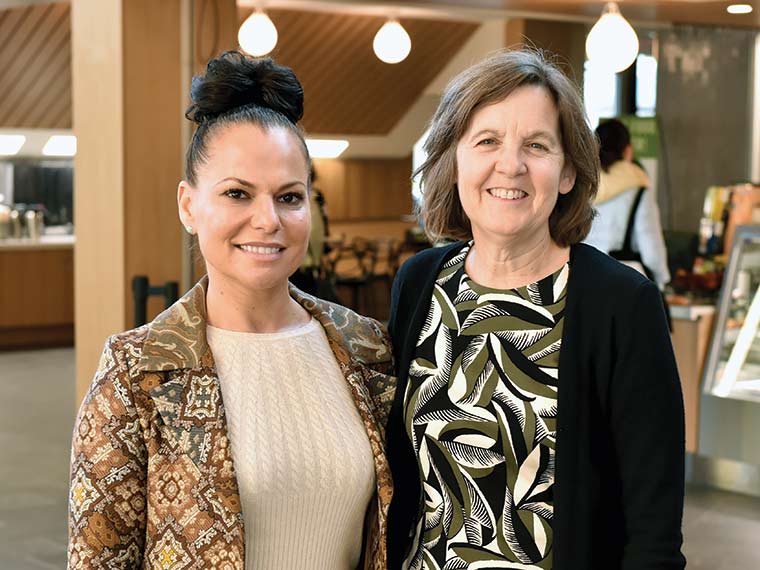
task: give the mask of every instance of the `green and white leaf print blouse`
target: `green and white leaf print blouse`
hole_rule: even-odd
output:
[[[430,309],[419,336],[404,401],[404,421],[418,458],[424,493],[424,517],[419,544],[408,565],[412,569],[440,570],[485,568],[550,569],[552,565],[552,527],[558,367],[569,265],[565,264],[559,271],[535,283],[514,290],[493,290],[475,284],[465,272],[464,261],[471,243],[443,267],[434,286]]]

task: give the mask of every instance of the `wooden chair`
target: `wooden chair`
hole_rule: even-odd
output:
[[[366,313],[372,308],[372,285],[374,278],[378,254],[378,246],[376,241],[357,236],[346,244],[345,242],[332,260],[332,278],[337,288],[348,288],[351,292],[351,300],[348,306],[357,312]]]

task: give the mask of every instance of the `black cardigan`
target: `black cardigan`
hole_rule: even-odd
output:
[[[661,296],[654,283],[588,245],[572,246],[559,371],[556,466],[554,492],[554,521],[553,570],[672,570],[684,568],[681,527],[684,489],[684,422],[681,389]],[[388,546],[388,569],[400,569],[408,550],[418,518],[421,493],[417,462],[403,423],[403,400],[416,341],[428,310],[434,281],[444,263],[462,249],[463,243],[423,251],[404,263],[394,280],[389,328],[393,340],[398,385],[387,429],[388,454],[395,490],[389,513]]]

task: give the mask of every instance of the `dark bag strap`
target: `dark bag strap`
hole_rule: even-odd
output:
[[[644,186],[639,188],[630,211],[623,245],[621,251],[627,254],[633,253],[631,242],[636,213],[640,202],[646,187]]]

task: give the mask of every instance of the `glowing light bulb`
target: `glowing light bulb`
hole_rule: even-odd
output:
[[[623,17],[616,3],[608,2],[605,6],[600,18],[591,29],[586,40],[586,52],[588,58],[601,68],[611,71],[618,72],[625,70],[634,62],[638,54],[639,42],[635,31],[628,21]]]
[[[250,55],[257,56],[263,56],[271,52],[277,44],[278,38],[278,33],[276,27],[266,13],[260,11],[256,11],[247,18],[240,27],[238,33],[238,41],[241,48]]]
[[[373,45],[373,49],[377,57],[382,61],[386,63],[393,64],[401,62],[409,55],[411,48],[411,40],[408,34],[401,24],[395,20],[388,20],[380,29],[374,37]]]

